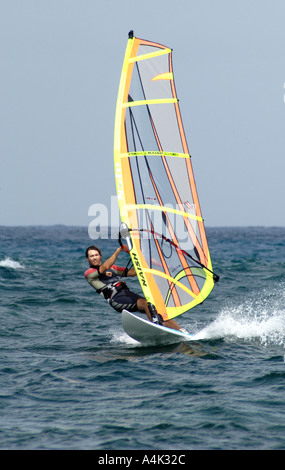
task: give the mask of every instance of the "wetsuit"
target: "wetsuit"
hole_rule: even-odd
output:
[[[95,289],[98,294],[102,294],[104,297],[114,309],[120,312],[124,309],[126,309],[132,312],[138,311],[137,300],[142,298],[141,296],[129,290],[126,284],[120,280],[118,276],[122,276],[125,270],[125,268],[118,267],[114,265],[102,274],[100,273],[98,268],[90,267],[85,273],[85,277],[91,286]]]

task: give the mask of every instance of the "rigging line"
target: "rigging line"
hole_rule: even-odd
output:
[[[159,150],[162,152],[162,146],[156,128],[150,109],[149,105],[146,101],[146,108],[149,118],[153,134],[154,137]],[[156,185],[154,176],[149,164],[148,155],[145,154],[144,157],[145,162],[153,188],[159,200],[162,204],[162,199],[161,199],[157,185]],[[137,71],[143,95],[143,96],[147,102],[145,92],[143,85],[139,68],[138,64],[136,64],[137,66]],[[160,248],[164,256],[163,250],[161,245]],[[167,221],[167,217],[165,213],[164,214]],[[151,227],[153,227],[152,223],[151,222]],[[169,219],[167,225],[169,225]],[[166,222],[165,225],[166,227]]]
[[[183,207],[183,203],[182,202],[181,197],[178,191],[167,161],[164,155],[162,155],[162,160],[165,170],[170,182],[171,186],[173,192],[178,205],[181,209]],[[188,217],[183,217],[183,221],[185,226],[189,233],[194,246],[198,249],[199,248],[203,254],[206,259],[206,257],[203,248],[203,246],[201,246],[196,234],[195,233],[190,223],[189,222]],[[192,193],[192,187],[190,185],[191,191],[191,195]]]
[[[127,276],[128,270],[129,270],[128,267],[129,265],[132,261],[132,259],[130,258],[124,270],[120,276],[120,279]],[[120,231],[119,230],[118,241],[121,247],[122,246],[123,246],[121,238],[122,238]]]
[[[137,65],[137,69],[139,80],[141,87],[144,99],[146,103],[145,103],[147,111],[150,121],[154,137],[156,141],[158,148],[158,149],[162,151],[162,147],[157,131],[155,126],[154,121],[151,114],[149,104],[147,99],[146,96],[142,81],[140,72],[138,64],[135,65]],[[145,154],[145,158],[146,160],[146,156]]]
[[[137,149],[136,145],[135,132],[139,141],[142,151],[144,151],[144,147],[139,132],[134,116],[134,115],[131,108],[130,109],[130,120],[132,133],[133,145],[135,152]],[[136,155],[135,159],[140,188],[143,201],[144,205],[146,203],[143,188],[142,180],[140,172],[138,157]],[[146,211],[146,214],[148,218],[147,222],[151,229],[153,228],[151,222],[151,218],[148,211]],[[151,256],[151,246],[150,239],[148,243],[149,247],[149,252]],[[136,63],[136,67],[138,68],[138,66]],[[130,164],[130,168],[131,170],[131,166]],[[150,259],[152,259],[151,257],[150,255]],[[138,73],[139,75],[139,70]]]
[[[140,73],[139,65],[136,62],[136,68],[143,97],[145,98],[144,102],[148,114],[155,140],[159,150],[163,152],[163,150],[157,131],[154,121],[151,114],[148,100],[146,100],[145,90],[144,89],[142,79]],[[149,164],[148,159],[146,155],[144,155],[144,160],[155,192],[162,206],[162,200]],[[174,232],[167,214],[165,212],[165,218],[167,222],[167,226],[169,231],[175,236]],[[199,288],[194,277],[192,280],[189,280],[191,286],[194,292]],[[145,212],[149,220],[148,223],[153,231],[153,227],[150,216],[148,211]],[[158,250],[163,254],[162,248],[155,239],[155,243]],[[179,302],[180,303],[178,294],[174,287],[173,293]],[[169,272],[167,265],[165,265],[166,272]],[[162,155],[163,162],[166,158]],[[137,165],[138,163],[138,157],[136,156]],[[149,242],[149,249],[151,248],[150,241]],[[182,266],[184,263],[181,257]],[[160,256],[162,261],[164,261],[161,256]],[[143,149],[142,142],[141,144]]]
[[[156,128],[150,109],[149,103],[146,96],[145,91],[142,80],[138,63],[136,63],[137,72],[142,92],[144,99],[152,130],[155,141],[159,150],[162,151],[162,146]],[[155,192],[159,200],[162,204],[162,200],[159,193],[148,159],[146,154],[144,154],[144,159],[149,176]],[[164,256],[163,250],[162,245],[161,247],[155,239],[155,242],[158,252],[161,251]],[[145,211],[149,219],[149,223],[152,230],[153,230],[153,225],[148,210]],[[151,255],[151,245],[149,241],[149,250]],[[164,268],[168,271],[166,264]],[[136,159],[138,163],[138,158],[136,155]],[[168,219],[168,225],[171,223]],[[150,255],[150,261],[152,265],[151,259],[152,259]],[[167,216],[165,213],[165,217],[167,220]],[[164,261],[161,257],[161,261],[164,262]],[[141,144],[142,148],[143,148],[142,142]]]
[[[191,255],[187,252],[181,248],[174,242],[168,238],[163,235],[153,231],[150,231],[146,229],[132,228],[127,229],[130,231],[137,231],[141,232],[144,231],[148,231],[152,234],[158,236],[162,238],[166,241],[168,242],[175,247],[175,248],[188,257],[193,261],[212,274],[214,282],[218,282],[220,277],[202,263],[198,260],[197,260]]]
[[[163,153],[163,150],[157,130],[153,119],[150,110],[149,103],[147,102],[145,93],[140,73],[138,64],[136,64],[137,68],[137,71],[146,107],[148,113],[154,136],[156,142],[159,150]],[[162,153],[161,157],[164,168],[169,180],[175,198],[180,207],[184,206],[183,205],[180,196],[177,190],[175,182],[171,173],[166,158]],[[206,257],[203,248],[200,244],[196,234],[194,233],[191,225],[188,219],[183,218],[185,226],[189,233],[192,240],[194,246],[199,248],[205,259]],[[144,157],[146,162],[151,180],[155,191],[159,200],[162,201],[156,184],[153,177],[148,162],[146,154]],[[171,80],[171,86],[172,94],[175,98],[175,101],[178,101],[175,88],[174,80]],[[172,71],[171,53],[169,55],[168,62],[170,71]],[[168,228],[171,227],[170,221],[167,215],[165,213],[167,222]],[[176,117],[178,121],[177,110],[175,106]],[[179,134],[182,141],[182,138],[179,125]],[[192,194],[192,187],[191,192]],[[183,133],[183,127],[182,130]]]
[[[154,137],[157,144],[158,149],[162,150],[162,146],[160,142],[156,128],[151,114],[150,109],[145,92],[141,75],[139,65],[140,64],[136,63],[136,68],[139,81],[143,97],[145,102],[146,108],[149,118]],[[146,154],[144,154],[144,159],[147,170],[155,192],[160,200],[160,196],[158,192],[158,189],[155,183],[148,159]],[[153,231],[153,226],[150,215],[148,210],[146,210],[147,221],[149,226]],[[136,128],[137,133],[140,143],[141,147],[143,151],[145,150],[138,131],[137,126]],[[139,167],[138,156],[136,156],[137,171],[140,177]],[[145,204],[145,199],[144,194],[142,188],[142,184],[141,189],[143,198]],[[151,255],[151,244],[149,240],[149,251]],[[134,119],[135,127],[136,125],[135,121]],[[141,183],[141,177],[139,182]]]
[[[176,187],[171,175],[164,155],[161,156],[161,157],[167,176],[168,176],[172,191],[173,191],[176,201],[181,203],[179,194],[176,189]],[[163,206],[163,202],[151,171],[149,167],[149,173],[153,187],[159,202],[161,206]],[[176,241],[176,237],[169,218],[167,212],[163,212],[165,219],[164,221],[165,225]],[[151,122],[156,140],[159,147],[162,152],[162,147],[159,140],[154,124],[150,115]],[[193,290],[194,291],[199,288],[194,277],[192,280],[189,280]],[[188,229],[189,234],[191,235],[190,231],[186,224],[185,217],[184,218],[184,223]],[[173,185],[175,186],[175,190],[174,192]],[[182,264],[183,266],[183,259],[181,259]],[[146,160],[146,155],[145,158]],[[194,243],[193,244],[195,247]],[[161,249],[162,251],[162,246]]]
[[[127,277],[127,274],[129,270],[129,268],[128,268],[130,263],[131,263],[132,260],[131,257],[127,264],[125,268],[120,277],[120,279],[124,277]]]
[[[143,146],[138,130],[134,117],[132,110],[130,108],[130,120],[132,136],[133,143],[133,147],[135,150],[136,152],[136,146],[135,131],[142,149],[143,151]],[[140,187],[143,201],[145,204],[145,197],[144,197],[142,181],[139,169],[138,161],[137,157],[135,158],[137,170]]]
[[[177,101],[174,105],[174,107],[178,124],[180,138],[184,152],[189,153],[186,137],[179,105],[174,78],[172,58],[172,54],[169,54],[169,71],[173,74],[173,78],[170,83],[171,88],[173,96],[177,98]],[[191,160],[185,161],[189,180],[190,182],[191,192],[193,199],[194,204],[196,205],[199,211],[198,215],[202,216],[196,187],[195,180],[192,170]],[[206,245],[204,244],[206,239],[204,226],[198,222],[198,225],[201,236],[201,245],[196,235],[196,239],[199,249],[203,254],[204,260],[208,260],[205,247],[209,246],[208,245],[206,240]],[[185,226],[189,231],[189,221],[184,220]],[[193,186],[191,183],[192,180]]]
[[[139,66],[136,62],[136,67],[140,85],[145,102],[146,108],[150,122],[152,130],[158,149],[162,151],[162,146],[155,126],[154,121],[151,114],[149,104],[147,100],[140,72]],[[153,174],[151,170],[149,162],[146,153],[144,157],[145,164],[154,190],[161,204],[162,204],[162,200],[159,193]],[[164,269],[169,275],[170,273],[168,267],[164,260],[164,255],[162,247],[155,238],[155,244],[161,261],[164,267]],[[148,210],[146,209],[147,222],[153,232],[154,227]],[[172,293],[177,302],[181,305],[180,299],[175,286],[170,290],[174,291]],[[148,243],[150,256],[150,268],[152,268],[151,243],[149,239]],[[136,156],[136,161],[138,166],[138,156]],[[168,226],[170,225],[170,221],[168,219]],[[144,150],[143,146],[141,141],[142,150]],[[167,214],[164,215],[167,221]],[[172,284],[169,284],[170,289]]]
[[[145,154],[144,158],[148,171],[151,182],[156,195],[161,206],[163,206],[163,202],[153,174],[151,170],[149,162]],[[153,120],[149,109],[148,108],[149,117],[152,127],[156,141],[160,150],[162,151],[162,148]],[[164,222],[165,226],[169,231],[175,237],[174,231],[172,227],[171,222],[168,216],[167,212],[163,212],[164,218]],[[189,281],[192,286],[193,291],[198,288],[195,277]],[[158,250],[164,255],[162,245],[158,244],[157,240],[155,240],[156,245]],[[176,288],[173,288],[173,295],[178,298],[176,299],[180,302],[178,294],[176,291]],[[169,271],[165,264],[165,269],[168,273]],[[165,158],[162,154],[162,160]],[[153,226],[151,222],[152,231],[153,230]],[[183,263],[183,259],[181,259],[182,265]],[[160,261],[163,261],[162,257]]]

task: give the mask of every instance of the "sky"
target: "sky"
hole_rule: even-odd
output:
[[[116,193],[113,158],[114,117],[119,82],[129,30],[133,29],[136,36],[163,44],[173,49],[174,77],[203,215],[206,226],[285,226],[284,194],[285,156],[285,0],[175,0],[67,0],[0,0],[0,225],[11,226],[59,224],[89,226],[99,204],[106,207],[111,222],[111,207]]]

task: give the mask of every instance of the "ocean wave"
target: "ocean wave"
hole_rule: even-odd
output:
[[[21,269],[25,267],[20,263],[19,262],[12,259],[8,257],[3,260],[0,261],[0,267],[12,269]]]

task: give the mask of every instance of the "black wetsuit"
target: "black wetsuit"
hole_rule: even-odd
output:
[[[118,276],[122,276],[126,268],[122,268],[114,265],[102,274],[100,273],[98,268],[90,267],[85,273],[85,277],[91,286],[95,288],[96,292],[103,295],[104,297],[114,309],[120,312],[124,309],[126,309],[132,312],[138,311],[137,300],[142,298],[141,296],[129,290],[127,286]]]

